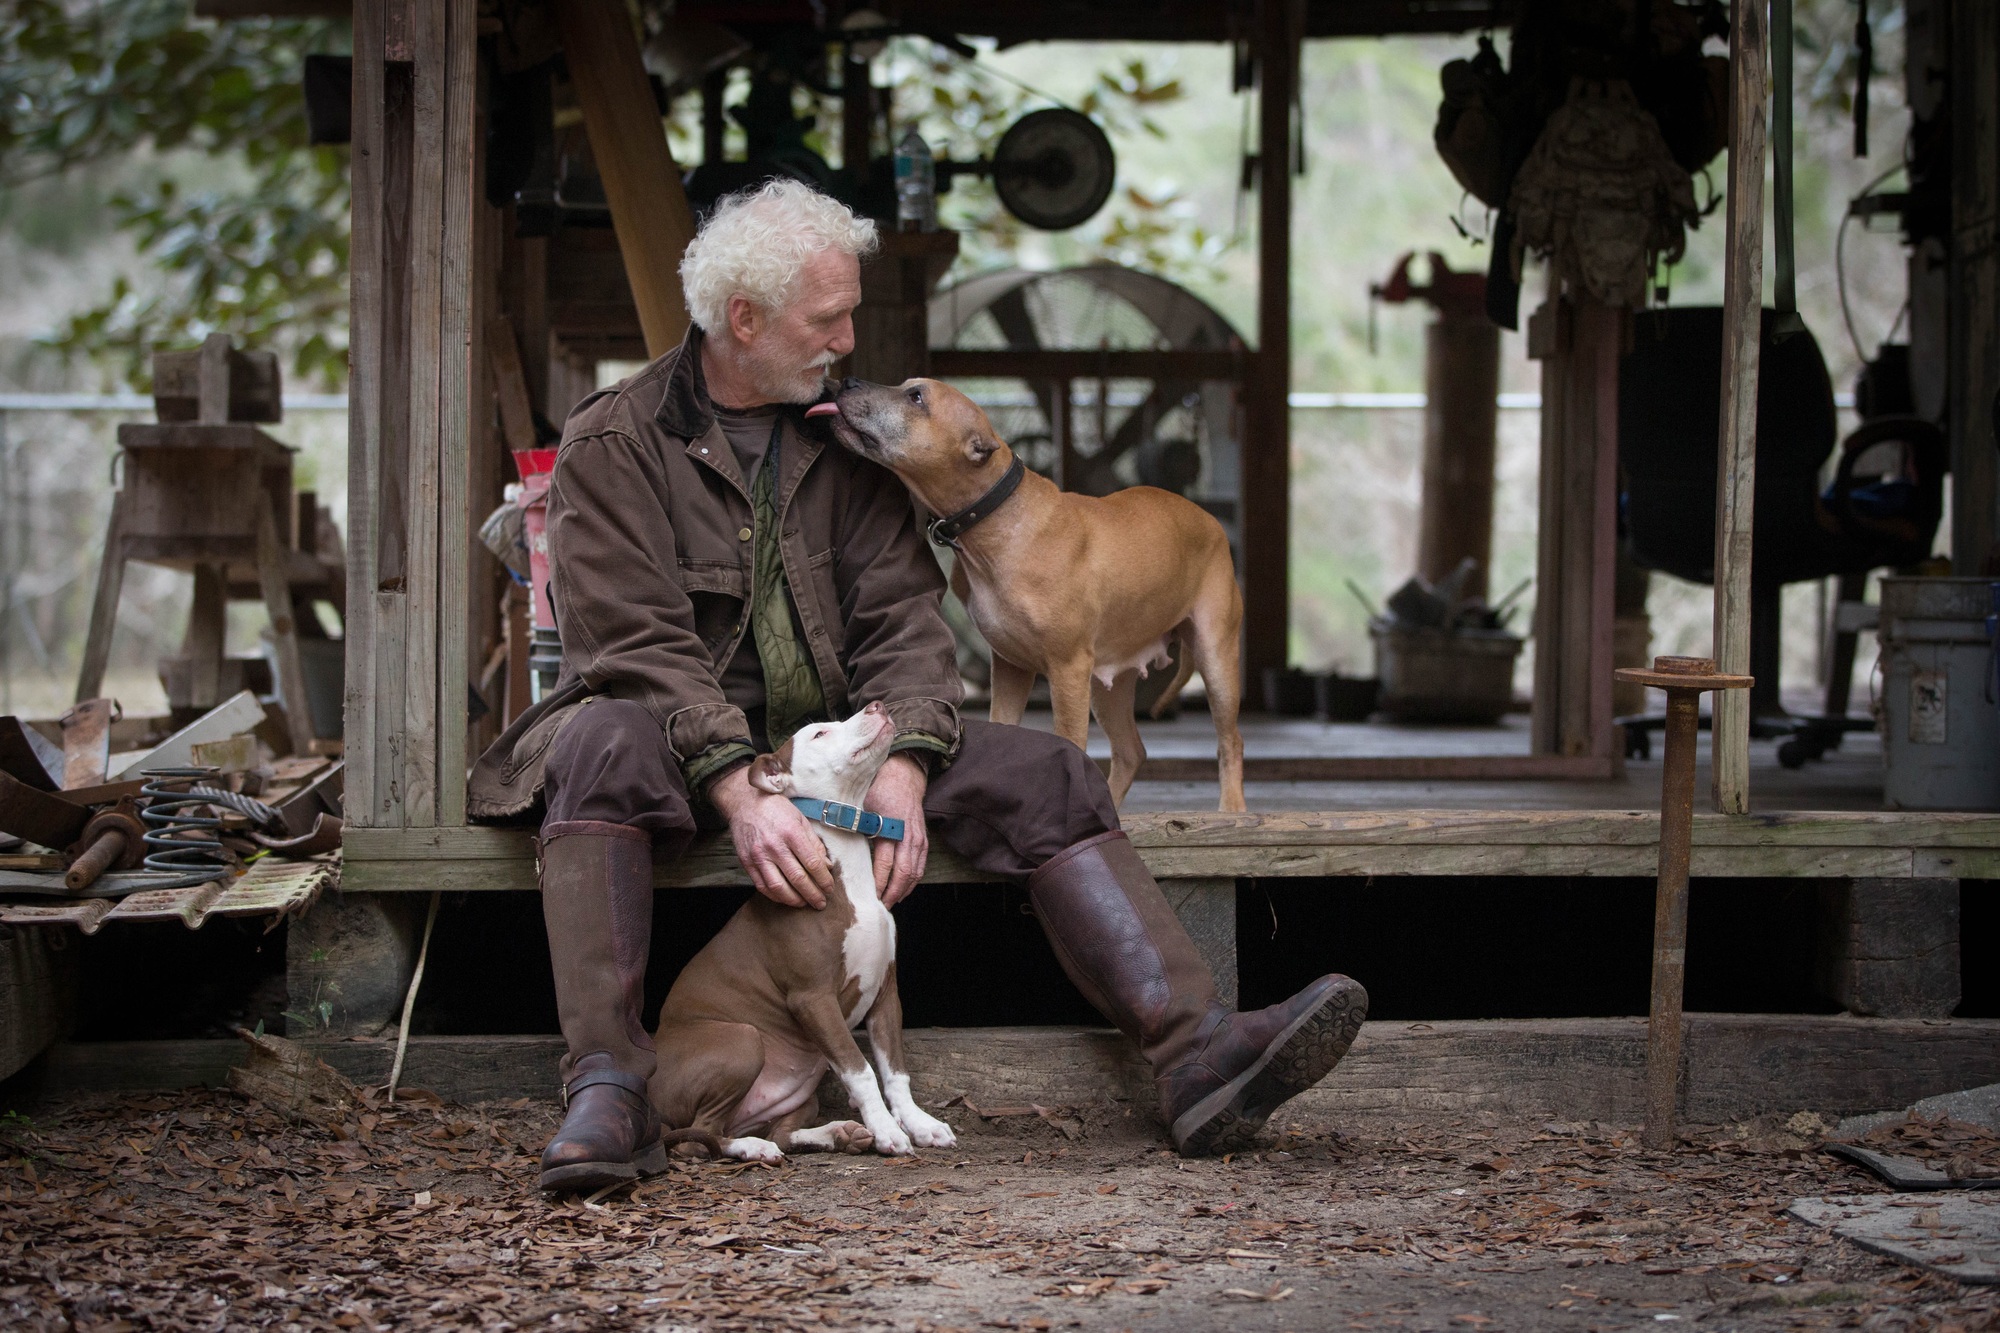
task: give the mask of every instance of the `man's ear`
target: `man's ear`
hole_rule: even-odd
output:
[[[731,333],[739,342],[750,342],[760,332],[762,323],[762,311],[746,297],[739,294],[731,296],[726,307],[726,318]]]
[[[999,446],[998,442],[982,432],[975,430],[966,437],[964,444],[964,451],[969,460],[976,464],[983,464],[996,452]]]
[[[748,779],[753,788],[769,794],[782,796],[789,795],[793,789],[793,777],[789,770],[781,766],[776,756],[771,754],[763,754],[756,757],[750,765]]]

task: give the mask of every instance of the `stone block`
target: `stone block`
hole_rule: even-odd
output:
[[[287,948],[287,1034],[292,1037],[376,1036],[395,1031],[414,968],[426,902],[420,894],[344,894],[336,892],[323,895],[306,915],[289,926]]]

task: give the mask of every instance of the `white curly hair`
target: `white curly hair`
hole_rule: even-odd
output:
[[[779,178],[720,199],[687,247],[679,268],[686,306],[694,323],[708,333],[726,327],[729,300],[739,294],[765,310],[781,310],[794,294],[801,271],[814,256],[832,248],[863,259],[879,247],[876,224],[800,180]]]

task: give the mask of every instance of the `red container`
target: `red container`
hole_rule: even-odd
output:
[[[514,450],[513,456],[522,482],[521,505],[524,511],[524,537],[528,547],[530,561],[531,623],[533,627],[553,631],[556,627],[552,610],[548,603],[549,565],[546,526],[547,493],[557,454],[555,449]]]

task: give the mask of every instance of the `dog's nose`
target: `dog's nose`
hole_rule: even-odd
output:
[[[866,705],[862,711],[867,715],[879,716],[886,711],[880,700],[873,701]]]
[[[840,381],[840,388],[842,392],[858,389],[864,386],[866,382],[856,377],[849,376]]]

